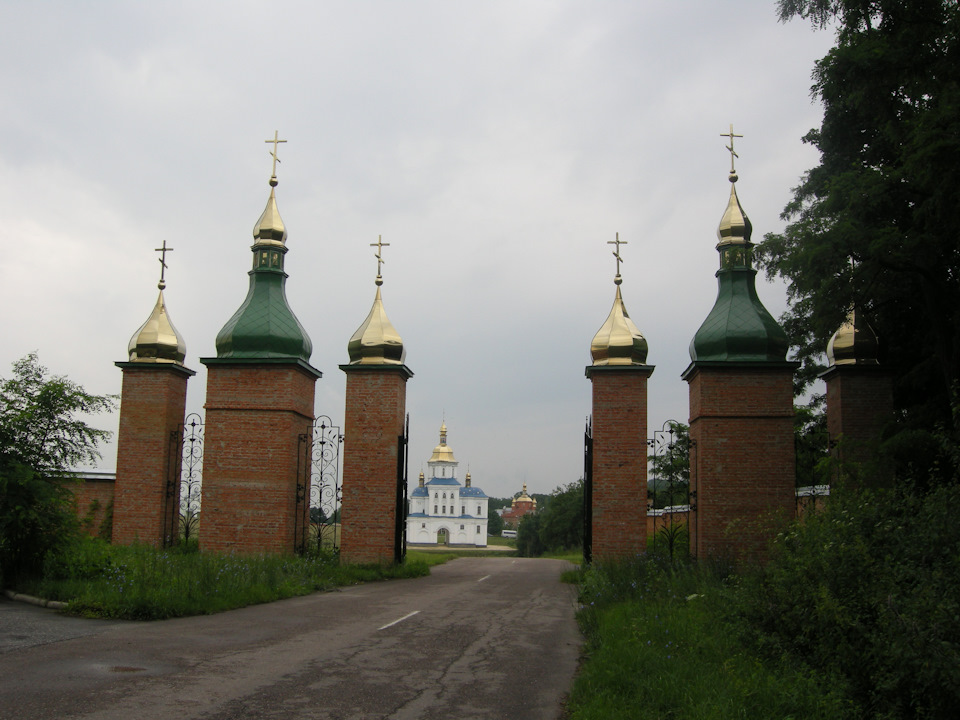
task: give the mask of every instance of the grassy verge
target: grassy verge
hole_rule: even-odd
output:
[[[850,716],[842,688],[798,665],[763,661],[745,643],[737,620],[728,613],[731,591],[721,573],[687,565],[672,567],[669,563],[645,558],[630,562],[594,566],[581,573],[581,608],[577,616],[587,637],[586,656],[570,698],[572,720],[665,718],[702,720],[740,718],[836,719]]]
[[[401,566],[368,566],[342,565],[333,554],[319,554],[303,557],[259,555],[255,556],[214,555],[187,549],[159,550],[147,546],[115,547],[99,541],[86,539],[70,551],[47,563],[44,578],[17,588],[22,592],[69,603],[67,612],[86,616],[131,619],[157,619],[217,612],[362,582],[391,578],[414,577],[429,574],[428,563],[413,557]]]

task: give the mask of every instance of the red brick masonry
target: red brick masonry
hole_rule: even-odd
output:
[[[782,366],[742,365],[693,366],[683,375],[689,384],[691,455],[690,487],[696,507],[691,529],[691,548],[698,557],[725,557],[731,559],[763,559],[768,542],[778,524],[795,513],[795,455],[793,421],[792,362]]]
[[[165,534],[176,533],[179,510],[180,480],[176,477],[172,493],[168,496],[167,481],[175,455],[171,450],[171,433],[177,432],[183,422],[188,378],[195,372],[173,363],[142,363],[122,362],[116,364],[123,372],[119,429],[112,540],[114,544],[130,544],[137,542],[162,546]]]
[[[345,365],[340,367],[346,374],[342,498],[341,559],[349,563],[390,563],[394,560],[395,536],[398,437],[404,433],[406,382],[413,374],[403,365]]]
[[[647,382],[654,368],[650,366],[588,366],[585,374],[592,380],[593,488],[592,526],[593,530],[592,548],[593,558],[600,559],[634,555],[646,551],[647,522]]]
[[[297,520],[296,490],[300,455],[306,455],[300,436],[312,432],[315,385],[319,372],[302,361],[267,363],[202,359],[208,367],[204,448],[201,549],[205,551],[248,553],[294,553],[296,525],[306,522],[309,502],[301,503]]]

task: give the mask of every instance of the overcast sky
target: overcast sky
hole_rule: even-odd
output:
[[[753,222],[755,240],[784,226],[778,216],[802,174],[819,160],[800,138],[820,121],[821,109],[810,99],[811,69],[834,39],[802,22],[778,24],[773,0],[532,1],[230,2],[3,2],[4,43],[0,44],[0,231],[7,250],[0,261],[0,376],[8,377],[12,361],[36,349],[43,364],[98,393],[119,393],[127,343],[154,306],[159,267],[155,250],[164,240],[175,249],[168,257],[166,300],[171,319],[186,339],[191,379],[187,410],[202,410],[207,376],[198,358],[215,355],[215,336],[246,296],[253,228],[267,200],[271,161],[265,140],[280,132],[278,207],[288,230],[288,302],[314,341],[312,364],[324,373],[317,385],[316,410],[342,424],[348,339],[363,321],[374,298],[374,242],[383,234],[384,307],[407,347],[412,480],[430,456],[444,412],[455,457],[490,496],[511,496],[526,481],[531,492],[547,492],[582,475],[582,429],[590,411],[589,344],[611,308],[615,265],[608,243],[620,232],[624,301],[650,345],[649,426],[688,418],[687,386],[679,377],[689,362],[688,343],[716,299],[716,229],[727,202],[729,157],[722,134],[735,124],[741,202]],[[758,295],[775,316],[785,308],[785,291],[759,277]],[[105,447],[100,470],[115,468],[115,445]],[[118,413],[94,423],[116,430]]]

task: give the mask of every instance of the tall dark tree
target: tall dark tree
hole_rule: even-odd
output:
[[[822,127],[810,131],[803,140],[820,150],[820,164],[805,174],[781,217],[789,222],[783,234],[769,234],[757,254],[768,275],[787,279],[790,308],[782,320],[803,363],[798,390],[807,388],[822,368],[823,351],[829,338],[853,305],[865,314],[880,336],[884,363],[896,371],[895,398],[905,437],[916,438],[939,426],[957,433],[957,395],[960,390],[960,7],[952,0],[779,0],[780,19],[806,18],[818,29],[836,28],[836,45],[814,67],[812,93],[824,106]]]
[[[92,395],[66,377],[50,376],[34,352],[13,364],[13,376],[0,382],[0,572],[5,583],[20,575],[36,573],[46,554],[70,539],[78,526],[72,508],[72,494],[65,483],[79,464],[99,460],[98,444],[109,437],[111,433],[88,426],[83,416],[110,410],[115,404],[113,397]]]

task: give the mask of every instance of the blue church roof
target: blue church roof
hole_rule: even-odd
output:
[[[465,487],[460,490],[460,497],[471,497],[482,498],[487,497],[483,491],[480,488],[471,486],[472,487]]]
[[[425,483],[428,485],[460,486],[460,483],[454,478],[448,478],[444,477],[438,478],[434,477]]]

